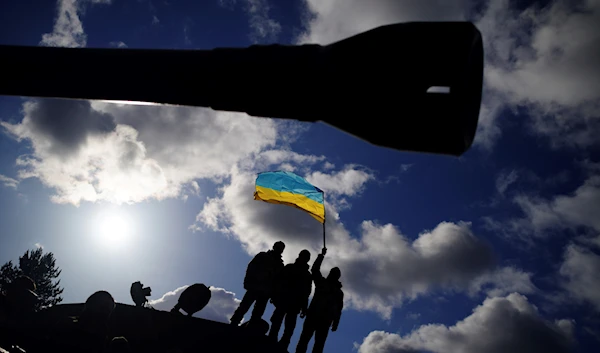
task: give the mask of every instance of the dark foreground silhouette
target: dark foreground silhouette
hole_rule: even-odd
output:
[[[213,50],[171,50],[74,48],[0,46],[0,56],[5,67],[10,67],[0,82],[0,95],[112,100],[125,100],[208,107],[218,110],[245,112],[253,116],[281,118],[315,122],[322,121],[377,145],[401,150],[460,155],[471,146],[477,127],[482,91],[483,69],[483,45],[480,31],[470,22],[416,22],[383,26],[328,45],[254,45],[248,48],[221,48]],[[448,88],[448,93],[429,91],[433,87]],[[190,90],[189,82],[204,82]]]
[[[250,321],[256,321],[261,319],[269,300],[272,296],[275,282],[280,273],[284,267],[281,257],[286,245],[283,242],[279,241],[274,244],[273,249],[268,251],[257,254],[249,264],[247,268],[246,275],[244,279],[244,286],[246,292],[239,306],[234,313],[231,319],[231,324],[238,325],[251,306],[254,305]]]
[[[298,314],[305,319],[296,352],[304,353],[311,338],[315,336],[313,353],[321,353],[330,329],[336,331],[339,323],[343,306],[343,295],[339,268],[333,267],[326,278],[322,276],[320,269],[327,250],[323,248],[309,272],[310,251],[302,250],[295,262],[284,266],[282,256],[286,245],[281,241],[274,243],[272,251],[258,253],[248,266],[244,286],[247,290],[242,301],[228,324],[191,317],[209,304],[211,297],[210,288],[200,282],[189,286],[181,294],[176,305],[169,312],[156,310],[146,304],[151,291],[149,287],[145,287],[139,281],[132,284],[130,293],[135,306],[116,303],[110,293],[101,290],[90,295],[84,304],[72,304],[58,305],[36,311],[38,300],[35,282],[30,278],[22,275],[9,282],[0,295],[0,347],[10,353],[59,351],[64,353],[77,352],[103,353],[108,352],[286,352],[295,328]],[[271,319],[272,327],[261,317],[269,301],[276,306]],[[253,303],[254,307],[250,320],[238,326]],[[314,281],[316,292],[309,306],[307,305]],[[278,343],[279,332],[285,317],[284,334]]]
[[[34,314],[26,325],[0,327],[0,347],[10,352],[20,352],[12,346],[17,346],[28,353],[33,352],[162,352],[246,352],[285,353],[277,344],[270,341],[263,330],[254,330],[248,327],[236,327],[228,324],[141,307],[117,303],[104,327],[100,322],[89,322],[82,323],[77,320],[84,311],[85,304],[61,304]],[[123,339],[108,339],[108,337],[123,337]]]

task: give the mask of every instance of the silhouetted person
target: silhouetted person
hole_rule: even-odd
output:
[[[184,310],[190,317],[195,313],[203,309],[207,305],[211,298],[211,292],[209,288],[204,284],[196,283],[186,288],[181,294],[176,305],[170,311],[174,313],[179,313],[180,309]]]
[[[324,278],[321,274],[320,269],[327,248],[323,248],[312,267],[311,271],[315,286],[315,294],[308,309],[300,338],[296,349],[296,353],[306,353],[308,343],[314,334],[315,340],[312,353],[322,353],[330,326],[332,331],[336,331],[339,323],[343,306],[343,293],[341,289],[342,286],[339,280],[341,276],[341,271],[336,267],[332,268],[327,278]]]
[[[307,250],[302,250],[293,264],[287,264],[277,280],[276,289],[272,301],[276,308],[271,318],[271,328],[268,335],[272,339],[277,340],[281,325],[285,316],[285,326],[283,335],[280,341],[282,347],[287,350],[296,325],[297,317],[299,313],[304,313],[307,311],[308,301],[312,288],[312,279],[308,263],[310,259],[310,252]]]
[[[10,322],[14,324],[27,320],[28,316],[35,311],[35,306],[38,300],[38,296],[35,292],[36,286],[34,282],[30,277],[24,276],[20,276],[10,283],[3,294],[0,294],[0,322]]]
[[[78,352],[82,351],[93,352],[102,352],[107,347],[108,321],[116,305],[112,296],[107,291],[98,291],[93,294],[86,300],[84,308],[79,317],[71,318],[61,322],[57,325],[56,332],[53,337],[61,347],[61,351],[69,351]]]
[[[253,303],[254,305],[250,321],[261,319],[266,307],[268,301],[273,292],[276,277],[283,269],[283,261],[281,257],[285,247],[284,242],[278,241],[273,245],[273,249],[268,251],[257,254],[249,264],[247,268],[246,275],[244,279],[244,286],[246,292],[240,304],[231,319],[231,324],[238,325]]]

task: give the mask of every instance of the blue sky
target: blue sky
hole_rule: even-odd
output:
[[[252,256],[281,238],[288,244],[283,258],[290,263],[304,247],[315,257],[321,246],[320,225],[300,210],[252,201],[253,182],[257,172],[276,169],[293,170],[327,192],[328,255],[323,268],[341,267],[346,303],[339,330],[329,336],[325,351],[396,352],[415,350],[435,352],[518,351],[595,351],[600,345],[600,274],[600,158],[597,137],[600,130],[600,71],[597,66],[600,16],[599,1],[565,2],[458,1],[443,5],[436,1],[348,0],[238,0],[188,1],[61,0],[4,2],[0,9],[0,44],[94,47],[205,49],[256,44],[329,43],[384,24],[412,21],[472,20],[482,32],[486,52],[484,94],[475,145],[460,158],[388,150],[365,143],[327,125],[297,123],[197,108],[125,105],[102,102],[39,100],[22,97],[0,97],[0,208],[0,261],[16,260],[26,249],[41,246],[55,253],[60,268],[65,302],[81,302],[95,290],[108,289],[119,302],[130,303],[129,284],[138,280],[151,287],[155,307],[169,311],[183,287],[199,281],[213,287],[213,300],[200,316],[226,322],[244,293],[242,285],[245,267]],[[298,325],[292,348],[302,327]]]

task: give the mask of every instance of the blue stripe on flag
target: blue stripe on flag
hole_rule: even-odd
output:
[[[266,172],[258,174],[256,181],[256,185],[266,188],[303,195],[317,202],[322,204],[324,203],[322,191],[308,182],[303,178],[291,172],[280,171],[276,172]]]

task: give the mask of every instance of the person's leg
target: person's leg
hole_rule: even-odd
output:
[[[298,315],[297,311],[292,310],[286,312],[285,319],[285,323],[284,332],[280,342],[287,351],[292,336],[296,326],[297,316]]]
[[[315,340],[313,348],[312,353],[322,353],[324,348],[325,343],[330,327],[330,323],[328,322],[322,323],[324,322],[321,322],[316,325],[315,336]]]
[[[297,345],[296,349],[296,353],[306,353],[308,344],[313,335],[315,328],[313,321],[310,316],[306,316],[302,332]]]
[[[254,308],[253,309],[250,321],[257,320],[258,320],[262,319],[262,315],[263,315],[267,305],[269,298],[269,297],[262,295],[257,295],[255,298]]]
[[[230,321],[232,323],[230,324],[239,325],[243,317],[248,311],[250,307],[256,299],[254,293],[250,291],[247,291],[244,296],[239,306],[234,313]]]
[[[273,339],[277,340],[282,322],[284,318],[285,313],[286,314],[284,309],[280,307],[278,308],[276,307],[271,318],[271,325],[269,333],[269,337]]]

